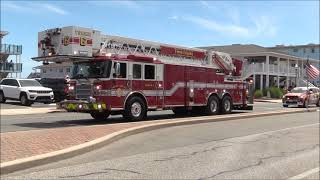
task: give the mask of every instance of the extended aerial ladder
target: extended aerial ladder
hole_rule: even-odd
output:
[[[225,74],[229,75],[231,71],[235,68],[230,55],[226,53],[216,51],[204,50],[196,48],[190,48],[160,43],[135,39],[117,36],[104,35],[103,40],[101,44],[101,48],[97,51],[96,55],[117,54],[123,54],[130,55],[128,54],[137,55],[142,55],[149,56],[160,59],[164,62],[173,63],[184,63],[189,64],[210,66],[217,69],[221,69]],[[170,50],[176,52],[171,54],[163,53],[164,49]],[[182,56],[177,55],[176,51],[181,51],[185,53],[180,55]],[[197,56],[194,55],[197,54]]]
[[[101,32],[93,29],[71,26],[67,27],[50,29],[45,31],[39,32],[38,39],[38,57],[32,59],[45,62],[57,60],[61,62],[70,60],[73,61],[77,59],[86,59],[88,60],[97,56],[103,56],[107,54],[130,55],[142,55],[156,58],[166,63],[181,64],[181,63],[186,64],[210,67],[217,69],[220,72],[229,75],[235,70],[233,60],[229,54],[215,51],[192,48],[149,41],[118,36],[106,35],[102,34]]]

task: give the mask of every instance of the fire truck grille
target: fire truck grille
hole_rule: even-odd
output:
[[[77,85],[76,88],[76,98],[82,100],[86,100],[91,94],[91,87],[92,89],[91,85],[83,84],[81,85]]]

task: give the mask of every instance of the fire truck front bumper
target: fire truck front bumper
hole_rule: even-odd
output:
[[[100,111],[100,112],[104,111],[108,111],[112,108],[107,106],[105,103],[93,102],[84,101],[72,100],[67,100],[59,103],[57,103],[57,109],[64,109],[68,111],[69,112],[85,112]]]

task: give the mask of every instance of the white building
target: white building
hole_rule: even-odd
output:
[[[283,45],[277,45],[274,47],[269,47],[269,49],[284,52],[288,54],[300,57],[307,58],[317,59],[320,60],[320,44],[308,44],[306,45],[291,45],[287,46]]]
[[[50,63],[46,65],[44,65],[38,66],[33,68],[34,72],[30,74],[28,78],[64,78],[67,76],[71,77],[72,69],[72,63],[70,62],[64,62],[62,63]]]
[[[234,45],[218,46],[201,47],[199,48],[214,50],[229,53],[234,57],[246,59],[242,73],[244,77],[253,77],[256,89],[262,89],[273,86],[280,87],[299,86],[306,86],[306,74],[305,70],[306,58],[291,55],[280,51],[251,44],[246,45],[236,44],[232,44]],[[309,58],[309,62],[318,68],[320,60],[316,59]],[[317,82],[313,82],[314,84]]]
[[[22,45],[6,44],[3,43],[3,40],[4,36],[8,35],[10,33],[6,31],[0,31],[0,79],[8,77],[14,77],[18,78],[21,77],[22,67],[21,57],[22,51]]]

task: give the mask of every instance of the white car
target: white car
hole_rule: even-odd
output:
[[[4,103],[7,99],[14,100],[18,100],[20,101],[22,105],[29,106],[34,102],[50,103],[54,100],[54,95],[52,89],[50,88],[43,87],[39,82],[33,79],[20,79],[6,78],[1,80],[0,87],[0,103]]]

